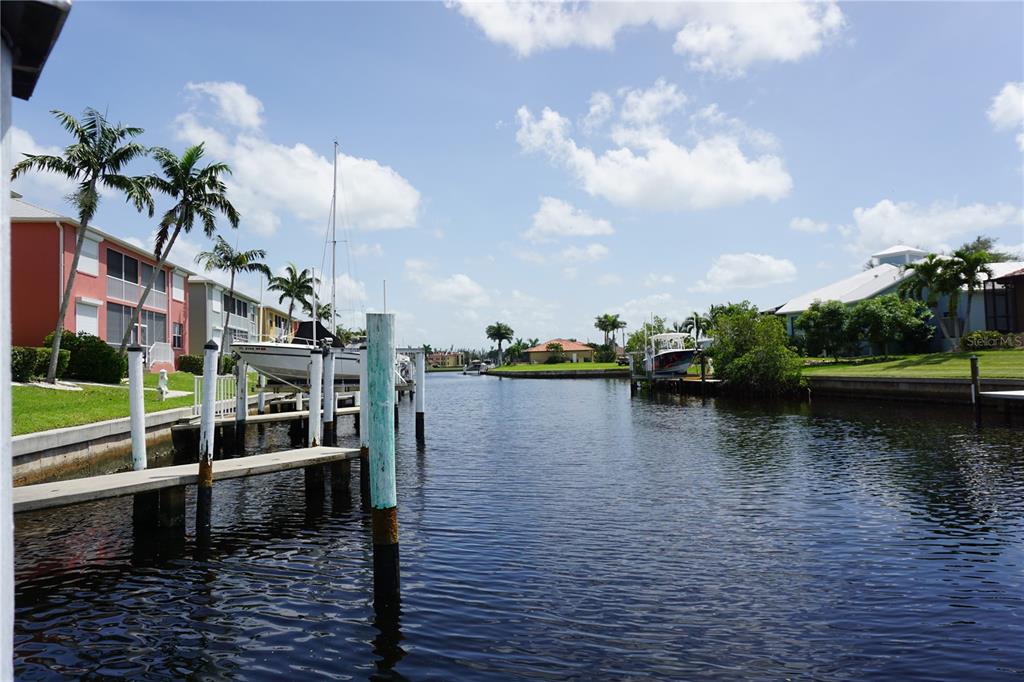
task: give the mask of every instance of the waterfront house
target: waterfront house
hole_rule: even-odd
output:
[[[12,340],[15,346],[41,346],[45,336],[54,330],[64,289],[69,276],[80,227],[76,219],[29,203],[12,192],[11,209]],[[64,325],[68,331],[92,333],[112,345],[119,346],[126,326],[157,263],[151,252],[90,225],[87,229]],[[167,262],[157,273],[156,282],[144,305],[130,340],[145,347],[147,367],[152,370],[167,369],[173,371],[177,358],[188,348],[188,281],[193,272]]]
[[[957,343],[956,338],[964,329],[974,330],[1020,331],[1021,324],[1020,315],[1016,313],[1016,302],[1024,293],[1024,284],[1015,284],[1022,279],[1013,274],[1024,269],[1024,262],[1000,262],[989,264],[993,274],[991,282],[983,275],[982,286],[975,291],[971,301],[971,319],[966,321],[968,291],[965,286],[961,291],[957,320],[948,317],[948,296],[940,296],[932,323],[937,328],[940,323],[950,338],[945,338],[937,329],[932,341],[932,350],[949,350]],[[928,252],[905,245],[896,245],[873,255],[874,266],[837,282],[793,298],[778,308],[774,313],[783,317],[788,332],[791,336],[797,333],[794,321],[815,301],[837,300],[849,305],[874,297],[897,292],[900,283],[913,276],[913,271],[904,270],[904,266],[928,256]]]
[[[292,334],[292,329],[289,328],[287,312],[267,305],[258,305],[258,333],[261,340],[284,340]]]
[[[556,338],[541,343],[526,350],[529,364],[543,364],[554,354],[547,348],[551,344],[560,344],[566,361],[575,363],[580,362],[593,362],[595,350],[591,347],[573,340]]]
[[[206,277],[193,276],[189,282],[189,353],[202,355],[205,343],[211,339],[220,345],[223,334],[225,321],[228,327],[225,352],[229,352],[232,341],[246,342],[258,340],[259,330],[257,319],[259,304],[257,300],[236,290],[229,296],[227,286]]]
[[[442,351],[429,354],[427,357],[429,365],[433,367],[461,367],[465,366],[465,355],[461,352],[450,352]]]

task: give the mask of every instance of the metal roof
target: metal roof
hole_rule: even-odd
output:
[[[806,311],[814,301],[838,300],[844,303],[852,303],[872,297],[893,286],[911,275],[911,272],[904,272],[902,268],[889,264],[882,264],[829,285],[794,298],[789,301],[776,310],[776,314],[790,314]]]

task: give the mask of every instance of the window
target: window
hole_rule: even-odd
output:
[[[225,293],[223,296],[223,301],[224,309],[231,313],[244,318],[249,318],[249,307],[247,302],[231,296]]]
[[[84,240],[77,271],[86,274],[96,276],[99,274],[99,241],[87,235]]]
[[[139,261],[136,259],[125,255],[123,258],[123,279],[128,282],[138,283],[139,279]]]
[[[123,280],[132,283],[138,283],[139,279],[139,261],[112,249],[107,249],[107,272],[108,276]]]
[[[106,331],[106,342],[113,344],[119,344],[129,323],[132,312],[132,308],[114,303],[107,302],[107,308]],[[133,334],[131,341],[136,342],[136,334]]]
[[[176,322],[172,324],[172,348],[179,349],[183,348],[183,324]]]
[[[174,300],[184,301],[185,297],[184,293],[185,285],[184,278],[181,274],[173,273],[172,283],[173,289],[172,293]]]
[[[154,290],[164,293],[166,293],[166,273],[161,269],[157,274],[156,280],[154,283]],[[141,284],[146,287],[149,283],[150,279],[153,275],[154,267],[147,264],[142,264],[142,279]]]
[[[246,342],[250,339],[247,331],[235,329],[231,329],[230,333],[232,341],[237,342]]]
[[[147,346],[156,343],[166,343],[166,316],[162,313],[158,313],[144,309],[141,313],[139,323],[145,326],[144,342]]]

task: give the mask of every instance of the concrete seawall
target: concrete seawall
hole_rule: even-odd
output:
[[[965,379],[902,378],[829,376],[808,376],[807,380],[812,398],[820,396],[855,398],[861,399],[868,398],[923,401],[956,404],[971,404],[971,380]],[[1024,379],[981,379],[981,391],[1004,391],[1024,389]]]
[[[535,371],[527,370],[514,371],[500,370],[489,370],[485,375],[512,378],[566,379],[587,378],[629,378],[629,369],[625,367],[620,369],[578,370],[565,370],[549,371],[539,370]]]

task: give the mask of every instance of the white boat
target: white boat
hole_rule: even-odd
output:
[[[301,385],[305,385],[308,381],[311,352],[315,346],[298,343],[272,342],[254,342],[250,343],[236,342],[232,344],[231,350],[239,355],[249,366],[273,380]],[[357,384],[359,377],[360,356],[358,349],[344,348],[334,348],[335,362],[335,383]]]
[[[491,367],[490,364],[485,361],[479,360],[474,360],[465,366],[462,373],[465,375],[477,375],[484,374]]]
[[[670,332],[651,336],[649,342],[644,361],[645,370],[655,379],[681,378],[685,376],[697,352],[697,344],[689,333]]]

